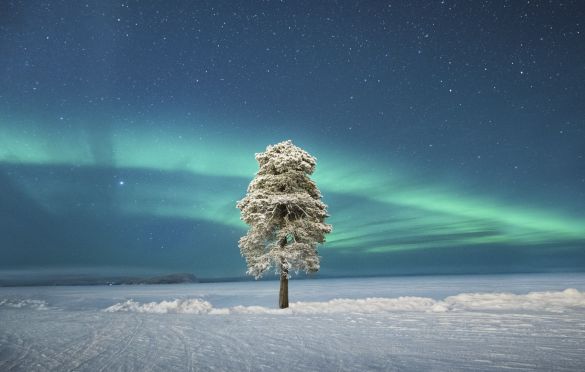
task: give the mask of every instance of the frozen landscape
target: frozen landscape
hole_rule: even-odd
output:
[[[581,371],[585,365],[585,274],[542,274],[538,275],[442,276],[346,279],[291,280],[291,307],[286,310],[276,310],[278,283],[268,281],[207,284],[89,287],[56,287],[0,288],[0,371],[44,371],[187,370],[254,371],[287,369],[292,371],[435,370],[538,370]]]
[[[69,371],[319,371],[585,371],[585,1],[356,0],[238,1],[0,0],[0,372]]]

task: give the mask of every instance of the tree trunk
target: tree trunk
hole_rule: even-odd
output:
[[[288,270],[281,268],[280,282],[279,303],[279,308],[282,309],[287,308],[289,307],[288,292]]]
[[[280,281],[279,304],[279,309],[289,308],[288,291],[288,270],[285,266],[285,259],[281,256],[280,275]],[[287,243],[286,237],[278,243],[283,250]]]

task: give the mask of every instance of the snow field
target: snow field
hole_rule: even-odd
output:
[[[288,310],[275,309],[278,282],[260,282],[152,286],[0,288],[0,371],[272,371],[285,369],[289,371],[493,371],[509,370],[530,371],[584,371],[585,362],[585,275],[520,275],[481,277],[428,277],[318,280],[291,282],[291,294],[296,301]]]

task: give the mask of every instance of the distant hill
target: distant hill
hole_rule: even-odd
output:
[[[78,275],[66,275],[58,276],[54,275],[48,276],[27,277],[9,278],[0,278],[0,286],[70,286],[93,285],[127,285],[150,284],[169,284],[192,283],[196,283],[200,282],[196,276],[190,273],[175,273],[173,274],[154,276],[114,276],[110,277],[106,276],[101,277]]]
[[[174,274],[143,278],[138,277],[134,278],[123,278],[113,282],[110,284],[168,284],[191,283],[195,283],[199,282],[198,278],[194,275],[189,273],[178,273]]]

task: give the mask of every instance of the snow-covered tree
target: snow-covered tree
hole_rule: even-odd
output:
[[[308,273],[317,272],[320,267],[317,245],[325,242],[325,234],[330,233],[332,226],[323,222],[328,217],[327,207],[321,200],[321,195],[315,183],[309,177],[315,169],[316,159],[289,140],[267,147],[266,152],[255,154],[260,168],[248,187],[247,195],[236,204],[241,211],[241,219],[250,226],[248,233],[240,239],[239,244],[242,256],[246,259],[249,274],[259,278],[269,269],[275,268],[280,277],[280,285],[279,308],[288,308],[288,281],[290,272],[302,270]]]

